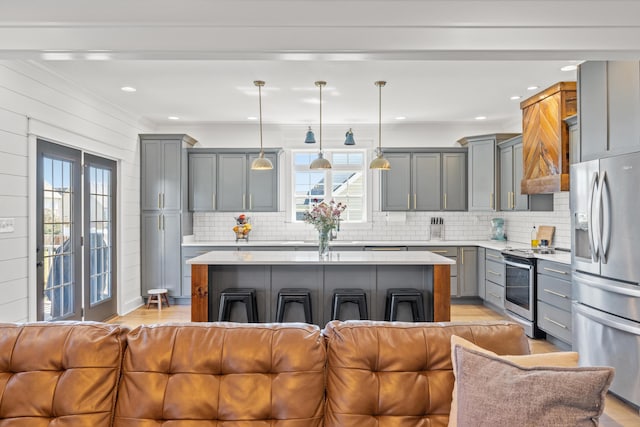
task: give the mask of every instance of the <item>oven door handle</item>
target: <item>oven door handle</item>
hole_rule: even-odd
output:
[[[504,262],[505,264],[513,267],[526,269],[530,271],[534,270],[533,269],[533,266],[528,264],[523,264],[505,260]]]

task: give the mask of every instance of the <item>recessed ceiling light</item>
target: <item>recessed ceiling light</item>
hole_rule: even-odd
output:
[[[169,116],[168,119],[171,120],[179,120],[179,117],[175,116]]]
[[[248,118],[247,116],[247,120],[257,120],[257,117],[253,116],[249,116]]]
[[[560,68],[560,70],[564,72],[573,71],[577,70],[577,65],[567,65]]]
[[[485,116],[479,116],[475,117],[475,120],[485,120],[488,118]]]
[[[398,120],[404,120],[407,118],[404,116],[399,116],[394,119]]]
[[[136,92],[137,90],[136,88],[128,86],[123,86],[125,87],[121,87],[121,90],[125,92]]]
[[[510,100],[518,100],[522,98],[521,96],[517,95],[513,96],[512,97],[511,95]]]
[[[530,86],[526,88],[528,89],[527,90],[531,91],[534,90],[539,89],[539,86]]]

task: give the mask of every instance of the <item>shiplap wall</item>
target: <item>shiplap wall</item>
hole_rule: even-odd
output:
[[[39,137],[118,161],[118,219],[119,223],[118,246],[118,306],[121,313],[127,312],[141,304],[140,292],[139,159],[138,133],[153,132],[151,124],[139,120],[121,109],[77,88],[34,63],[21,61],[1,61],[0,66],[0,218],[15,218],[15,232],[0,234],[0,321],[17,322],[35,320],[35,304],[35,182],[36,161],[35,139]]]

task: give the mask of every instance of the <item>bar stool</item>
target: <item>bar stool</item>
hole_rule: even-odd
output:
[[[162,308],[162,301],[166,302],[167,307],[170,307],[168,297],[168,289],[148,289],[147,310],[151,305],[153,303],[157,303],[159,312]]]
[[[335,289],[333,293],[333,298],[331,314],[331,320],[337,320],[340,316],[340,308],[343,303],[354,303],[358,305],[360,320],[365,320],[369,318],[368,313],[366,293],[362,288],[346,288],[344,289]]]
[[[398,309],[399,303],[409,303],[411,306],[413,322],[422,322],[426,321],[423,294],[420,290],[413,288],[392,288],[387,290],[385,313],[385,321],[393,321],[397,320]]]
[[[284,319],[286,304],[291,303],[299,303],[303,304],[304,312],[305,322],[311,324],[312,320],[311,291],[305,288],[283,288],[278,293],[276,315],[276,322],[282,323]]]
[[[220,295],[219,312],[218,321],[230,321],[231,309],[233,303],[238,302],[243,303],[246,309],[247,321],[250,323],[258,323],[258,317],[256,291],[254,288],[227,288],[222,291]]]

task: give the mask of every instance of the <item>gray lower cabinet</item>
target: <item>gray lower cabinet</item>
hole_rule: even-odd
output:
[[[495,308],[500,312],[504,311],[505,288],[505,269],[504,260],[500,252],[492,249],[485,249],[485,297],[484,302]]]
[[[571,306],[572,293],[571,284],[571,266],[544,260],[538,260],[537,267],[537,319],[538,327],[548,334],[553,336],[568,344],[572,343],[572,329]]]
[[[448,150],[438,149],[427,149],[404,151],[385,150],[385,156],[391,165],[391,169],[381,175],[381,205],[383,211],[466,211],[467,190],[467,181],[466,177],[467,165],[467,158],[466,149],[453,148]]]
[[[486,249],[482,247],[477,247],[477,273],[476,275],[477,279],[478,295],[481,299],[485,300],[486,289],[486,285],[485,281],[486,275],[485,269],[486,265],[485,261],[486,255]]]
[[[194,212],[203,211],[212,211],[216,210],[217,204],[216,200],[217,184],[217,155],[213,153],[191,153],[188,160],[189,168],[189,210]]]
[[[637,119],[640,115],[640,61],[588,61],[581,64],[578,71],[578,108],[581,161],[585,161],[633,152],[640,151],[640,123]]]
[[[463,297],[474,297],[478,295],[477,256],[477,247],[460,247],[458,250],[458,267],[457,271],[458,283],[458,296]]]
[[[154,288],[166,288],[172,298],[183,296],[182,287],[181,249],[182,234],[181,229],[181,214],[177,212],[147,212],[142,214],[142,239],[141,243],[142,263],[142,274],[143,294],[146,294],[146,290]]]
[[[235,150],[223,149],[192,149],[189,153],[189,210],[194,211],[221,211],[232,212],[253,211],[272,212],[278,210],[278,152],[265,152],[265,158],[270,159],[275,168],[268,170],[251,170],[251,164],[258,156],[258,152],[239,152]]]

